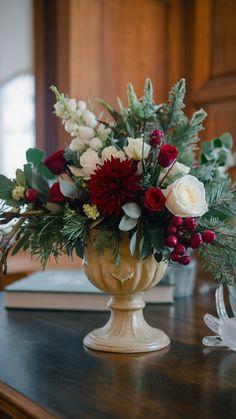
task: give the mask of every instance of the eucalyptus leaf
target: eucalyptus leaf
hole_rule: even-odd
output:
[[[62,205],[55,203],[48,202],[45,207],[47,207],[45,208],[51,212],[60,212],[64,211],[64,209]]]
[[[29,186],[32,186],[32,182],[33,176],[32,167],[30,163],[28,163],[24,165],[24,172],[26,184]]]
[[[132,257],[135,253],[137,241],[137,232],[136,230],[132,237],[130,241],[130,250]]]
[[[17,169],[16,172],[16,180],[18,185],[21,186],[25,186],[26,181],[24,172],[20,169]]]
[[[225,133],[221,135],[220,138],[225,148],[229,149],[230,150],[232,148],[233,144],[233,139],[230,133]]]
[[[44,152],[42,150],[35,148],[29,148],[26,153],[27,162],[30,162],[35,164],[36,165],[37,165],[43,160],[44,156]]]
[[[214,147],[217,148],[222,148],[222,142],[220,138],[217,138],[213,140]]]
[[[65,181],[61,179],[60,178],[59,183],[61,192],[64,196],[69,198],[74,199],[78,196],[78,190],[75,184],[70,182]]]
[[[133,229],[137,224],[137,219],[136,219],[129,217],[125,214],[122,218],[119,225],[119,229],[122,231],[129,231]]]
[[[14,183],[9,179],[3,175],[0,175],[0,199],[6,200],[12,198],[12,191],[14,187]]]
[[[75,249],[77,256],[80,256],[78,257],[83,258],[84,252],[84,247],[81,241],[82,240],[77,240],[75,244]]]
[[[38,166],[38,169],[41,174],[48,179],[53,180],[57,177],[47,168],[48,167],[44,165],[43,162],[40,162]]]
[[[135,203],[126,203],[126,204],[122,206],[123,211],[124,211],[127,216],[132,218],[137,219],[139,218],[141,214],[141,210],[139,206]]]

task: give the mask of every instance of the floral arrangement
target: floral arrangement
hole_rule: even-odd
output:
[[[138,254],[141,260],[152,254],[158,262],[162,260],[187,265],[191,262],[190,249],[196,249],[206,260],[206,269],[212,272],[218,282],[234,283],[236,239],[235,229],[230,223],[236,213],[236,187],[225,170],[230,163],[232,143],[231,134],[224,134],[214,140],[203,143],[198,159],[196,155],[198,134],[203,128],[202,123],[207,114],[202,110],[195,112],[189,120],[184,113],[185,80],[181,80],[171,89],[167,103],[157,105],[153,99],[152,81],[146,80],[143,98],[138,99],[132,85],[128,84],[128,107],[124,107],[118,98],[119,110],[115,109],[101,99],[97,99],[109,117],[104,118],[103,113],[97,117],[93,111],[92,104],[71,99],[52,87],[56,97],[55,114],[60,118],[65,129],[68,133],[68,146],[45,158],[42,150],[34,148],[27,151],[26,156],[27,162],[22,169],[17,169],[15,179],[9,179],[1,174],[0,183],[1,264],[6,271],[6,259],[11,247],[14,255],[22,249],[38,256],[44,267],[51,254],[56,258],[65,253],[71,256],[74,250],[82,258],[90,230],[96,228],[96,233],[93,237],[94,247],[100,256],[106,248],[110,248],[117,266],[120,262],[119,245],[125,234],[129,237],[131,255]]]

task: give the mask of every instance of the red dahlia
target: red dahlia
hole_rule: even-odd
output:
[[[126,203],[136,201],[136,192],[141,189],[139,183],[140,177],[136,175],[137,165],[133,160],[127,159],[121,162],[119,158],[112,157],[111,160],[106,160],[104,164],[96,169],[95,173],[91,175],[88,185],[91,202],[96,205],[100,211],[107,215],[116,214],[114,215],[119,216],[121,211],[121,207]]]

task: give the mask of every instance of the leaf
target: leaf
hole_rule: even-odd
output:
[[[32,187],[42,194],[45,195],[47,194],[49,190],[49,186],[45,179],[39,174],[35,176],[34,177],[32,180]]]
[[[126,215],[124,215],[121,220],[119,225],[119,229],[122,231],[127,231],[131,230],[135,227],[137,223],[137,219],[135,219],[131,218]]]
[[[82,240],[77,240],[75,244],[75,249],[77,256],[80,256],[78,257],[83,258],[84,252],[84,247],[81,241]]]
[[[31,148],[27,150],[26,154],[27,162],[31,162],[37,165],[41,162],[44,156],[44,152],[43,151],[36,148]]]
[[[149,231],[150,238],[152,243],[154,247],[157,251],[161,252],[165,244],[164,240],[164,236],[162,230],[158,230],[160,231]]]
[[[132,257],[135,253],[137,241],[137,232],[136,230],[132,237],[130,241],[130,250]]]
[[[140,252],[140,258],[143,259],[148,256],[152,253],[152,247],[151,242],[148,236],[149,235],[146,235],[141,239],[139,248]]]
[[[0,175],[0,199],[6,200],[12,198],[12,191],[14,187],[14,183],[9,179],[3,175]]]
[[[155,260],[159,263],[160,263],[163,257],[162,253],[157,253],[157,251],[154,255]]]
[[[220,151],[217,161],[217,162],[220,166],[224,166],[226,164],[228,156],[228,151],[227,151],[221,150],[223,151]]]
[[[17,169],[16,172],[16,180],[18,185],[21,186],[25,186],[26,181],[24,172],[20,169]]]
[[[217,148],[222,148],[222,142],[220,138],[217,138],[213,140],[214,147]]]
[[[65,181],[61,179],[59,181],[60,189],[61,193],[66,197],[73,199],[75,199],[78,195],[78,190],[75,184],[70,182]]]
[[[203,142],[202,147],[202,151],[205,156],[210,156],[213,150],[213,147],[212,142],[208,141],[204,141],[206,142]]]
[[[41,174],[48,179],[53,180],[57,177],[42,163],[44,162],[40,162],[38,166],[38,169]]]
[[[220,138],[225,148],[229,149],[230,150],[232,148],[233,144],[233,139],[230,133],[225,133],[221,135]]]
[[[32,167],[30,163],[28,163],[24,165],[24,172],[26,184],[29,186],[32,186],[32,182],[33,176]]]
[[[48,202],[45,207],[47,207],[45,208],[51,212],[62,212],[64,211],[64,207],[62,205],[54,203]]]
[[[17,243],[12,252],[13,257],[16,253],[18,253],[19,250],[27,243],[29,238],[30,238],[30,233],[27,233],[23,235]],[[28,245],[27,246],[28,248]]]
[[[135,203],[126,203],[126,204],[122,206],[123,211],[124,211],[127,216],[132,218],[137,219],[139,218],[141,214],[141,210],[139,206]]]

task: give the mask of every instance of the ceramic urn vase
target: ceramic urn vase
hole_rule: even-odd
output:
[[[148,325],[143,316],[143,309],[145,305],[143,298],[143,293],[148,289],[154,286],[161,280],[166,268],[166,262],[157,263],[152,255],[141,261],[137,255],[132,256],[130,252],[128,235],[123,235],[120,246],[121,262],[119,266],[115,266],[110,248],[106,250],[103,255],[98,256],[93,244],[93,234],[97,234],[94,229],[87,241],[83,263],[83,269],[89,280],[98,288],[111,295],[108,306],[111,310],[111,315],[107,324],[103,327],[92,331],[84,338],[84,344],[88,347],[97,350],[110,352],[129,353],[147,352],[161,349],[169,345],[170,341],[169,337],[162,331]]]

